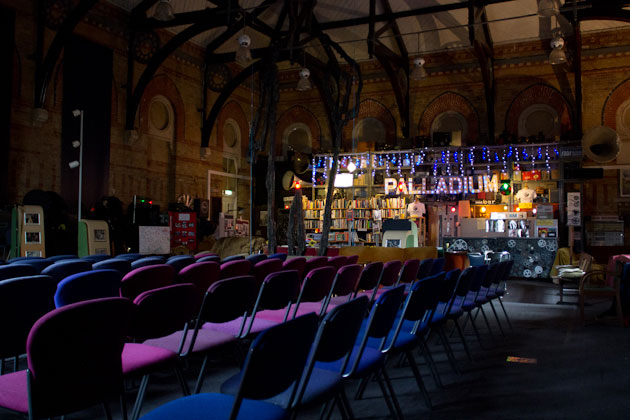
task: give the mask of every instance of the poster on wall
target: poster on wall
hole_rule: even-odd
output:
[[[620,197],[630,197],[630,170],[620,170],[619,173],[619,181],[620,191],[619,193]]]
[[[578,192],[571,192],[567,194],[567,226],[581,226],[581,194]]]

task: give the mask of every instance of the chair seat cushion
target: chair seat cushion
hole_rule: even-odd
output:
[[[242,317],[237,319],[223,323],[205,323],[202,327],[203,329],[207,329],[224,332],[235,336],[238,335],[241,328],[242,321]],[[259,318],[258,314],[254,320],[254,323],[250,331],[250,334],[255,334],[267,329],[279,323],[275,321]],[[244,327],[243,332],[249,327],[250,319],[248,318]]]
[[[124,375],[143,375],[160,368],[162,365],[166,366],[175,361],[178,356],[174,351],[169,350],[144,344],[130,343],[125,343],[122,354],[122,366]]]
[[[142,417],[143,420],[211,420],[228,419],[233,405],[234,397],[230,395],[214,393],[204,393],[181,398],[167,403],[159,407]],[[247,399],[243,399],[237,418],[239,420],[248,420],[252,419],[263,420],[280,420],[289,418],[289,413],[281,407],[266,402]]]
[[[202,353],[223,345],[236,341],[236,337],[232,334],[213,330],[200,328],[198,332],[192,352],[195,353]],[[177,352],[180,345],[182,335],[182,331],[178,331],[168,336],[155,339],[146,340],[143,344],[162,348]],[[187,353],[193,334],[192,330],[188,332],[184,346],[182,350],[182,354]]]
[[[0,378],[0,406],[8,409],[22,413],[28,413],[27,370],[1,375]]]

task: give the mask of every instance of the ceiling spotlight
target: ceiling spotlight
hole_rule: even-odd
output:
[[[411,80],[420,80],[427,77],[428,73],[424,67],[425,61],[422,57],[418,57],[414,59],[414,68],[409,76]]]
[[[175,19],[175,14],[174,16],[173,8],[169,0],[159,0],[156,6],[153,14],[153,18],[159,21],[167,22]]]
[[[549,17],[558,15],[560,7],[559,0],[540,0],[538,7],[538,15],[542,17]]]
[[[300,70],[299,74],[300,78],[297,85],[296,90],[301,91],[306,91],[311,89],[312,87],[309,79],[310,75],[310,71],[308,68],[304,67]]]
[[[74,169],[80,166],[80,165],[79,161],[75,160],[76,161],[72,161],[68,164],[71,169]]]
[[[347,166],[347,168],[348,172],[352,173],[353,172],[356,170],[356,166],[354,162],[352,161],[350,161]]]
[[[552,50],[549,56],[549,60],[551,65],[559,65],[567,62],[567,58],[566,54],[563,49],[564,45],[564,40],[561,36],[557,36],[553,38],[550,44],[552,48]]]
[[[243,34],[238,37],[238,47],[235,58],[237,62],[243,65],[248,65],[252,61],[252,57],[250,49],[251,39],[247,34]]]
[[[72,142],[72,144],[73,148],[77,148],[80,147],[81,144],[80,141],[76,140]]]

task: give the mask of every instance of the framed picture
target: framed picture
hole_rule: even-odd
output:
[[[40,225],[40,220],[39,213],[24,213],[24,224],[27,225]]]
[[[630,197],[630,170],[626,169],[620,169],[619,172],[619,181],[620,191],[619,193],[620,197]]]
[[[41,244],[41,239],[40,232],[25,232],[25,244]]]
[[[41,257],[42,252],[38,250],[37,251],[33,251],[33,250],[31,251],[25,251],[25,256],[28,257]]]
[[[106,233],[104,229],[94,229],[94,241],[98,242],[102,242],[106,241]]]
[[[387,247],[401,247],[401,240],[399,239],[387,239],[386,246]]]

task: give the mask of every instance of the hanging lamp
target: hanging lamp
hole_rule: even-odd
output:
[[[565,43],[563,38],[559,36],[555,36],[552,40],[550,44],[552,48],[552,50],[549,56],[549,61],[551,65],[559,65],[567,62],[567,57],[565,52],[563,49]]]
[[[414,68],[409,76],[411,80],[420,80],[427,77],[429,75],[424,67],[425,62],[425,58],[418,57],[414,59]]]
[[[175,17],[172,6],[169,0],[159,0],[156,6],[153,14],[153,18],[159,21],[163,21],[164,22],[173,20]]]

